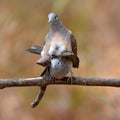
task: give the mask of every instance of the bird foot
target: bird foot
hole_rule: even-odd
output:
[[[50,76],[49,81],[52,81],[52,83],[55,83],[56,79],[55,77]]]
[[[75,78],[71,69],[70,68],[70,73],[71,75],[68,79],[67,81],[69,81],[67,82],[73,84],[73,82]]]
[[[74,76],[71,76],[67,79],[68,83],[73,84],[73,82],[75,78]]]
[[[36,61],[37,64],[44,66],[46,66],[50,64],[51,57],[48,55],[45,56]]]

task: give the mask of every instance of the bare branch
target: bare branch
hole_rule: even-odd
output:
[[[73,85],[77,85],[88,86],[99,86],[114,87],[120,87],[120,78],[96,78],[82,77],[76,77],[75,79],[74,77],[73,84]],[[64,78],[64,82],[66,79],[68,78]],[[59,84],[59,80],[58,83],[56,84]],[[66,85],[66,82],[65,83]]]
[[[61,85],[70,85],[72,84],[68,82],[69,77],[66,77],[60,80],[54,80],[56,81],[48,80],[43,79],[43,77],[37,77],[35,78],[24,78],[8,79],[0,79],[0,89],[7,87],[16,87],[20,86],[18,87],[29,86],[43,86],[43,84],[46,85],[53,84],[51,85],[55,84],[58,85],[56,84]],[[75,77],[73,80],[72,85],[76,85],[89,86],[101,86],[116,87],[120,87],[120,78],[91,78],[87,77],[89,78],[85,77]]]
[[[72,83],[72,84],[71,83],[69,77],[66,77],[60,80],[48,80],[44,77],[38,77],[34,78],[24,78],[8,79],[0,79],[0,89],[2,89],[8,87],[22,87],[27,86],[25,87],[30,86],[39,86],[41,88],[38,95],[37,96],[34,101],[34,102],[31,103],[31,107],[33,108],[37,106],[41,100],[45,92],[47,85],[76,85],[87,86],[98,86],[115,87],[120,87],[120,78],[93,78],[81,77],[77,77],[73,78]]]
[[[29,86],[41,86],[42,84],[42,82],[43,78],[41,77],[38,77],[34,78],[22,78],[8,79],[0,79],[0,89],[2,89],[6,87],[15,87],[20,86],[18,87]]]

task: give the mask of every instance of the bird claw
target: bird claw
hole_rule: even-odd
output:
[[[55,83],[56,79],[55,77],[50,76],[49,81],[52,81],[52,83]]]
[[[72,74],[68,79],[67,78],[68,83],[73,84],[73,82],[75,78]]]

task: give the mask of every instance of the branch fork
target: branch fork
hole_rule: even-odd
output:
[[[120,78],[98,78],[82,77],[75,77],[71,84],[71,82],[68,82],[68,78],[70,77],[66,77],[60,80],[54,80],[56,81],[46,79],[45,77],[37,77],[33,78],[24,78],[8,79],[0,79],[0,89],[6,88],[9,87],[17,87],[38,86],[40,87],[40,89],[38,94],[34,101],[31,103],[31,107],[33,108],[37,106],[41,100],[45,92],[48,85],[74,85],[89,86],[96,86],[113,87],[120,87]]]

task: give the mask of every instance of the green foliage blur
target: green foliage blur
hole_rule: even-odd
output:
[[[77,40],[78,46],[78,53],[80,60],[80,65],[79,69],[73,69],[74,74],[75,76],[96,77],[120,77],[120,36],[120,0],[52,0],[0,0],[0,78],[9,78],[36,77],[40,75],[44,68],[40,66],[35,63],[39,58],[39,56],[28,53],[26,49],[34,45],[43,45],[44,40],[45,36],[49,30],[49,27],[47,15],[51,12],[57,13],[65,26],[72,31],[75,36]],[[91,87],[69,86],[49,86],[39,106],[35,109],[31,109],[29,105],[35,98],[39,89],[35,87],[21,88],[12,88],[0,90],[0,120],[68,120],[109,120],[119,120],[120,118],[119,111],[120,113],[120,94],[118,89],[113,88]]]

